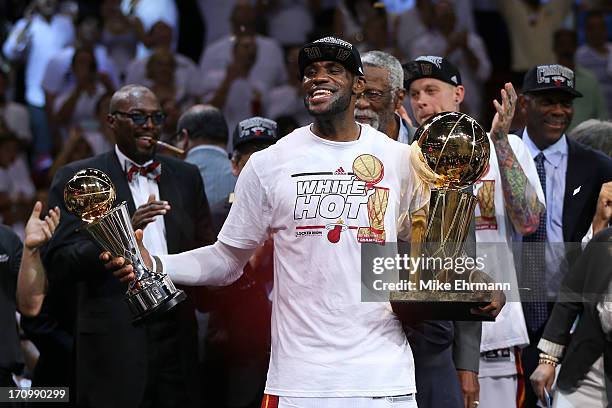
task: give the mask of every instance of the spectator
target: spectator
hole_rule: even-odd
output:
[[[260,58],[256,37],[247,33],[236,37],[233,47],[232,62],[223,69],[212,70],[205,73],[203,79],[203,101],[222,110],[230,128],[234,128],[238,122],[250,116],[256,115],[262,111],[262,94],[267,88],[264,82],[257,79],[253,74],[256,62]],[[228,144],[228,151],[232,146]]]
[[[595,74],[598,80],[605,97],[608,110],[608,116],[612,116],[612,42],[608,42],[608,37],[605,16],[603,12],[594,11],[588,13],[585,17],[585,37],[586,43],[577,48],[576,55],[576,63],[588,69]]]
[[[575,63],[575,56],[577,44],[577,36],[575,31],[567,29],[560,29],[555,32],[554,39],[554,51],[556,55],[558,63],[575,71],[576,89],[584,96],[574,101],[574,115],[568,131],[570,131],[577,125],[588,119],[608,119],[608,112],[605,99],[598,81],[594,74],[587,69]]]
[[[25,98],[29,109],[32,133],[34,137],[33,142],[35,165],[37,170],[44,170],[51,166],[50,155],[52,144],[45,108],[45,101],[42,82],[47,63],[60,49],[74,42],[74,28],[70,18],[57,12],[57,0],[34,0],[26,15],[15,24],[3,46],[3,54],[12,60],[24,59],[26,64],[25,82],[26,88],[26,94]]]
[[[314,22],[313,17],[317,12],[315,3],[311,0],[275,0],[260,3],[266,4],[259,12],[267,17],[268,25],[268,33],[269,37],[275,40],[282,46],[288,46],[294,44],[302,44],[306,42],[309,34],[314,29]]]
[[[292,46],[287,49],[285,59],[288,82],[273,88],[270,92],[262,92],[264,111],[267,117],[274,118],[287,115],[293,117],[297,122],[299,126],[303,126],[311,122],[311,117],[308,113],[304,105],[301,82],[295,73],[298,71],[298,61],[299,46]],[[284,133],[279,132],[282,136]]]
[[[158,21],[151,28],[151,35],[154,39],[149,42],[152,53],[145,57],[132,61],[127,68],[126,79],[126,84],[138,84],[151,87],[155,85],[158,91],[163,92],[158,97],[163,100],[168,98],[167,92],[173,93],[173,99],[180,105],[189,105],[189,100],[199,92],[197,68],[193,61],[185,56],[171,51],[172,29],[165,21]]]
[[[553,52],[553,33],[560,27],[570,10],[572,0],[551,0],[545,3],[538,0],[497,0],[498,9],[504,18],[509,32],[512,49],[512,69],[514,77],[513,84],[518,87],[526,71],[533,66],[539,64],[549,64],[556,59]]]
[[[239,38],[245,36],[253,38],[256,57],[254,61],[250,62],[250,69],[246,78],[253,84],[259,83],[267,90],[286,82],[287,76],[283,62],[283,53],[277,42],[270,38],[256,34],[256,15],[255,10],[250,4],[243,2],[238,2],[233,10],[231,15],[232,33],[218,40],[206,48],[200,61],[200,71],[203,78],[215,71],[225,71],[231,66],[239,63],[235,58],[234,52]],[[237,122],[232,126],[231,121],[226,113],[230,129],[233,129]],[[238,121],[254,115],[248,114],[238,119]]]
[[[444,57],[457,67],[462,74],[462,81],[466,90],[462,110],[478,120],[482,118],[483,85],[488,79],[491,73],[491,65],[483,41],[478,35],[465,30],[459,32],[454,7],[451,2],[444,0],[438,2],[434,7],[433,29],[414,41],[411,53],[411,59],[424,55],[435,55]]]
[[[226,150],[228,135],[227,123],[221,111],[215,107],[203,105],[195,105],[186,111],[179,119],[177,127],[177,136],[179,145],[187,152],[186,161],[197,166],[203,179],[206,194],[212,209],[220,202],[227,202],[230,193],[234,191],[236,176],[232,174],[231,167]],[[218,220],[213,220],[216,224]]]
[[[590,119],[577,125],[568,135],[571,139],[604,153],[610,157],[612,157],[612,122],[608,121],[603,121],[594,119]]]
[[[32,140],[32,136],[30,128],[28,109],[23,105],[10,100],[8,98],[7,94],[9,82],[9,73],[0,67],[0,122],[3,122],[4,126],[7,129],[17,136],[24,146],[29,146]]]
[[[135,29],[129,18],[121,10],[120,6],[121,0],[104,0],[100,8],[100,12],[103,22],[103,26],[101,34],[101,42],[106,48],[119,76],[120,83],[124,82],[125,77],[128,64],[134,59],[138,42],[138,37]]]
[[[124,14],[132,18],[132,23],[136,29],[136,31],[141,42],[137,45],[136,58],[141,59],[150,54],[152,50],[158,47],[156,35],[152,30],[153,26],[161,21],[170,29],[171,36],[170,41],[170,48],[175,52],[178,35],[178,25],[179,23],[177,6],[173,0],[140,1],[122,0],[121,9]]]
[[[113,84],[106,75],[99,75],[97,65],[94,53],[91,48],[80,48],[75,50],[71,65],[71,69],[76,83],[59,95],[55,101],[55,107],[54,122],[63,127],[64,131],[70,128],[77,127],[83,130],[94,128],[97,120],[95,113],[97,103],[101,96],[106,93],[113,92]]]
[[[70,91],[74,87],[77,80],[73,67],[74,56],[77,48],[84,49],[91,49],[94,54],[98,75],[106,84],[112,84],[112,88],[116,88],[119,84],[119,75],[114,63],[110,58],[106,47],[99,42],[100,36],[99,20],[93,16],[83,17],[77,27],[77,38],[74,44],[66,47],[60,51],[50,59],[45,69],[42,85],[45,95],[45,103],[51,113],[50,118],[55,119],[55,114],[56,100],[59,95]],[[58,124],[53,122],[54,126]]]

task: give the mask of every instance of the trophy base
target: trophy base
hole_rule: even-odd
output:
[[[411,323],[426,320],[445,320],[468,321],[494,321],[495,319],[489,316],[471,313],[471,309],[488,305],[492,300],[492,292],[488,291],[468,292],[416,291],[394,291],[390,293],[390,302],[393,310],[400,318],[404,322]]]
[[[164,302],[160,304],[154,309],[148,311],[139,316],[134,317],[132,320],[132,324],[135,326],[139,326],[153,316],[164,313],[180,303],[185,300],[187,296],[184,291],[178,289],[176,293],[169,298]]]
[[[166,275],[155,274],[139,281],[133,283],[128,290],[125,300],[128,305],[133,316],[132,325],[140,325],[154,315],[165,312],[169,310],[186,299],[186,294],[181,290],[176,288],[168,276]]]

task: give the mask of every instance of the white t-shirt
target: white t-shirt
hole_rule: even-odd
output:
[[[409,163],[409,146],[398,143],[369,126],[362,126],[360,139],[350,142],[335,142],[316,137],[308,126],[297,129],[269,148],[253,154],[237,180],[235,201],[219,236],[221,242],[236,248],[251,249],[260,246],[270,233],[274,233],[274,283],[272,317],[272,349],[265,392],[272,395],[299,397],[347,397],[400,395],[416,392],[412,353],[399,321],[387,303],[361,303],[361,241],[396,242],[399,215],[420,208],[428,202],[430,196],[422,191]],[[369,189],[357,175],[372,181]],[[328,234],[338,226],[336,240]]]
[[[477,255],[485,257],[486,272],[499,282],[509,282],[513,293],[505,295],[510,299],[518,299],[516,271],[512,251],[509,244],[513,241],[520,241],[521,237],[514,229],[506,211],[499,165],[493,142],[490,141],[490,152],[489,169],[485,175],[474,184],[474,193],[479,200],[475,210],[476,240],[478,244]],[[520,302],[508,301],[494,322],[483,322],[481,345],[481,352],[515,346],[521,346],[529,344],[529,340]],[[528,149],[519,137],[511,134],[507,136],[511,147],[531,185],[536,191],[540,202],[545,203],[545,199],[535,166]]]

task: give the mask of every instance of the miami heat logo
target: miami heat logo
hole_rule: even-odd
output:
[[[381,161],[373,155],[368,154],[364,154],[357,157],[353,163],[353,172],[358,179],[365,182],[368,190],[373,189],[374,193],[368,198],[367,206],[370,227],[360,227],[357,232],[357,240],[360,242],[372,242],[384,245],[385,241],[384,218],[388,204],[389,188],[377,187],[376,184],[381,181],[384,176],[384,167]]]
[[[377,186],[384,176],[384,168],[380,159],[368,154],[357,156],[352,165],[352,172],[348,172],[341,166],[332,171],[291,174],[292,178],[296,179],[296,197],[294,211],[294,220],[300,225],[296,225],[296,237],[300,238],[325,236],[330,243],[337,244],[345,231],[357,231],[357,242],[385,243],[384,219],[388,203],[389,189]],[[363,211],[367,209],[368,226],[363,226]]]

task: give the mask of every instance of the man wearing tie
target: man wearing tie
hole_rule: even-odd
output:
[[[184,407],[196,405],[197,387],[196,367],[197,357],[194,309],[190,299],[171,310],[138,327],[132,327],[130,311],[123,299],[127,288],[105,270],[99,260],[99,250],[85,233],[76,229],[84,223],[67,211],[63,198],[64,184],[81,168],[96,168],[105,172],[113,181],[117,195],[116,204],[127,201],[134,228],[144,229],[144,242],[161,253],[173,254],[212,242],[209,208],[197,167],[169,157],[156,155],[156,145],[165,117],[155,96],[147,87],[128,85],[115,92],[111,100],[108,121],[117,141],[114,150],[64,167],[54,177],[49,196],[49,206],[59,206],[62,212],[62,220],[44,255],[51,285],[69,281],[78,281],[78,299],[76,322],[76,368],[77,404],[86,406]]]
[[[573,117],[573,99],[582,95],[575,90],[575,76],[572,70],[562,65],[539,65],[528,71],[524,79],[519,105],[526,121],[526,127],[521,136],[535,162],[538,175],[546,197],[546,211],[541,215],[538,229],[534,234],[524,237],[520,286],[531,290],[522,292],[523,306],[531,345],[523,351],[523,362],[526,378],[531,375],[538,363],[539,351],[537,347],[550,311],[559,291],[563,277],[569,266],[578,255],[562,243],[578,243],[588,231],[593,219],[602,184],[612,180],[612,161],[604,155],[571,140],[564,135]],[[535,406],[537,399],[531,387],[526,387],[527,406]],[[540,343],[539,349],[549,354],[556,354],[553,345]]]

